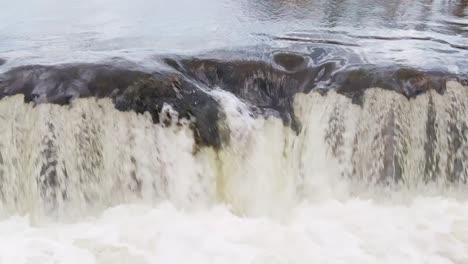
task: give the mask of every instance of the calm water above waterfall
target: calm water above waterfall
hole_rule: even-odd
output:
[[[180,0],[170,1],[158,0],[154,1],[136,0],[131,2],[120,0],[59,1],[53,0],[19,0],[3,2],[0,17],[0,57],[9,59],[12,66],[19,64],[95,61],[115,56],[133,59],[145,59],[154,54],[178,53],[196,53],[219,49],[251,49],[255,46],[264,45],[279,47],[298,45],[305,47],[317,44],[334,44],[356,52],[369,62],[391,62],[446,69],[457,72],[467,70],[468,42],[468,21],[466,17],[466,0],[423,0],[413,1],[389,0],[385,1],[367,0],[275,0],[269,1],[247,0],[206,0],[196,1]]]

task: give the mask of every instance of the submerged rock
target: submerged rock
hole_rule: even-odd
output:
[[[99,98],[110,97],[115,103],[116,108],[123,111],[133,110],[138,113],[149,112],[155,123],[159,123],[159,113],[165,103],[170,105],[178,112],[180,117],[195,118],[193,129],[198,144],[219,147],[220,143],[218,136],[216,123],[219,109],[217,102],[207,94],[179,75],[172,75],[157,73],[151,73],[139,70],[121,68],[117,66],[90,64],[78,64],[74,65],[48,66],[35,65],[16,68],[0,76],[0,93],[1,97],[24,93],[26,102],[42,103],[67,104],[74,98],[83,97],[95,97]]]
[[[261,115],[269,115],[273,114],[282,119],[283,123],[298,133],[302,127],[294,112],[293,107],[294,95],[298,93],[306,93],[330,81],[332,75],[339,67],[335,61],[316,61],[317,54],[306,55],[284,52],[272,52],[257,59],[226,59],[222,60],[210,58],[184,58],[177,60],[169,58],[165,59],[166,64],[189,79],[210,89],[220,88],[235,95],[252,106],[252,112]],[[325,50],[321,50],[315,53],[323,54]]]
[[[212,146],[216,148],[220,147],[220,141],[217,124],[219,116],[219,104],[205,92],[197,87],[192,83],[177,75],[167,76],[155,73],[150,75],[140,77],[128,87],[113,94],[113,98],[117,109],[124,111],[132,110],[138,113],[143,113],[147,111],[151,114],[154,122],[158,123],[163,120],[159,120],[159,114],[162,110],[164,104],[169,104],[173,109],[179,113],[179,117],[185,118],[189,120],[193,117],[195,118],[193,129],[197,144]]]
[[[362,95],[367,88],[379,87],[402,94],[409,98],[416,96],[429,90],[435,90],[440,93],[444,93],[446,81],[454,76],[441,72],[428,72],[402,67],[381,67],[373,65],[366,65],[349,67],[335,59],[328,61],[325,49],[315,49],[310,55],[275,51],[246,59],[243,54],[205,56],[204,58],[182,57],[157,58],[158,62],[162,62],[163,67],[149,70],[130,63],[86,64],[71,64],[51,66],[33,65],[14,68],[0,75],[0,97],[23,94],[26,102],[41,103],[68,104],[72,100],[79,97],[110,97],[114,102],[116,108],[122,111],[149,112],[155,123],[161,122],[160,117],[164,104],[170,105],[182,118],[193,119],[192,127],[197,144],[218,148],[222,145],[217,124],[223,114],[218,103],[208,92],[212,89],[220,88],[233,94],[249,104],[254,115],[275,115],[283,120],[284,124],[297,132],[301,131],[301,125],[294,112],[293,105],[294,94],[307,93],[314,89],[325,92],[330,89],[335,89],[340,93],[352,98],[354,103],[362,104]]]
[[[430,90],[434,90],[441,94],[445,93],[446,87],[446,82],[452,79],[456,79],[456,76],[445,72],[429,71],[426,72],[415,69],[400,67],[388,67],[367,66],[363,67],[348,69],[338,72],[333,77],[331,83],[334,88],[340,93],[352,97],[354,102],[360,104],[362,95],[366,89],[378,87],[387,90],[391,90],[404,95],[409,99]]]

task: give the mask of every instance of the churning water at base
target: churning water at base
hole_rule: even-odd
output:
[[[218,125],[224,142],[220,150],[197,146],[190,128],[192,120],[180,119],[168,104],[160,114],[160,124],[154,124],[150,116],[117,111],[109,99],[78,99],[68,106],[25,104],[21,95],[0,100],[0,176],[2,184],[0,188],[0,263],[377,263],[468,263],[468,203],[465,184],[468,174],[468,89],[457,83],[449,82],[444,96],[431,91],[412,99],[378,88],[368,89],[361,98],[352,99],[331,91],[323,95],[315,92],[295,95],[295,112],[303,127],[298,135],[273,116],[268,118],[254,117],[248,105],[226,91],[214,90],[209,93],[222,104],[225,117]]]
[[[147,263],[224,263],[228,264],[251,263],[259,264],[304,263],[467,263],[468,259],[468,203],[440,197],[415,197],[413,201],[403,204],[397,203],[385,205],[362,199],[349,199],[341,202],[333,199],[297,206],[282,220],[267,218],[244,218],[234,215],[222,206],[190,213],[179,210],[167,203],[154,207],[139,205],[124,205],[108,209],[98,217],[88,218],[72,224],[56,224],[32,226],[26,217],[12,217],[0,223],[0,263],[65,263],[69,264],[114,263],[142,264]]]

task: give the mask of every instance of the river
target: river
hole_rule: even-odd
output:
[[[118,0],[19,0],[0,3],[0,263],[256,263],[468,263],[468,2],[437,0],[271,0],[129,1]]]

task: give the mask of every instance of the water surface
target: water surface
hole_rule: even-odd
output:
[[[158,0],[154,1],[136,0],[131,2],[120,0],[57,1],[53,0],[20,0],[4,2],[0,14],[0,56],[9,60],[9,65],[47,63],[97,61],[116,56],[137,60],[146,60],[150,55],[171,53],[182,54],[196,54],[207,51],[225,49],[256,50],[259,46],[282,47],[296,46],[299,51],[315,45],[336,45],[358,54],[366,61],[378,63],[397,63],[429,68],[440,68],[458,73],[467,70],[468,28],[467,1],[421,0],[417,1],[383,0],[331,0],[275,0],[267,1],[245,0],[202,0],[197,2],[185,0],[166,1]]]
[[[0,263],[163,264],[251,263],[255,264],[310,263],[468,263],[468,86],[465,77],[468,72],[468,1],[442,0],[153,0],[15,0],[0,4]]]

